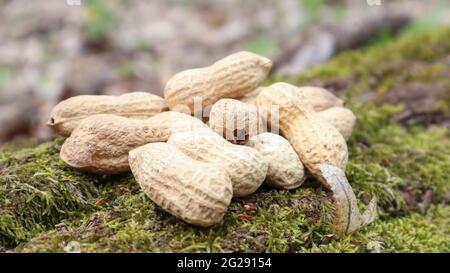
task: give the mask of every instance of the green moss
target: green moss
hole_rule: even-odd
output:
[[[338,241],[334,241],[326,245],[314,246],[309,249],[302,249],[303,251],[312,252],[450,252],[450,247],[448,243],[450,240],[450,232],[448,228],[450,209],[448,206],[432,206],[425,215],[414,213],[402,218],[395,218],[387,220],[378,220],[357,234],[350,236],[346,236]]]
[[[93,210],[92,202],[98,194],[97,184],[101,178],[81,174],[72,170],[59,159],[58,152],[59,143],[49,143],[35,148],[23,149],[14,153],[6,151],[0,153],[0,242],[4,247],[12,246],[24,241],[38,232],[51,228],[62,219],[71,219],[79,217],[83,211]]]
[[[449,209],[448,204],[450,157],[450,130],[437,122],[431,127],[421,123],[406,127],[396,118],[410,106],[388,98],[411,83],[420,83],[439,97],[436,107],[443,115],[448,114],[449,69],[443,60],[450,52],[450,28],[434,32],[404,37],[399,40],[358,51],[344,53],[329,63],[297,77],[271,79],[291,82],[297,84],[320,83],[345,95],[346,103],[357,115],[358,123],[348,144],[350,154],[347,175],[362,206],[373,196],[378,197],[380,217],[376,222],[359,232],[336,241],[330,238],[333,207],[330,196],[313,180],[308,181],[299,189],[292,191],[279,191],[264,186],[256,193],[246,198],[234,199],[222,223],[207,229],[197,228],[186,224],[158,208],[142,193],[131,175],[106,177],[82,174],[68,168],[58,157],[59,141],[28,149],[19,150],[13,149],[0,153],[0,199],[2,213],[0,219],[0,244],[15,251],[32,252],[52,252],[73,251],[78,246],[84,252],[285,252],[385,251],[390,252],[429,251],[448,251],[448,233]],[[360,96],[370,94],[369,99]]]
[[[399,110],[392,106],[376,107],[364,105],[356,106],[352,108],[358,117],[358,124],[349,143],[349,162],[347,173],[349,179],[356,191],[360,192],[360,196],[369,193],[378,196],[381,203],[386,210],[398,212],[402,210],[414,208],[405,208],[398,190],[406,186],[411,186],[416,189],[418,195],[424,194],[426,190],[431,190],[434,195],[434,202],[443,202],[446,193],[450,191],[449,175],[450,163],[450,133],[448,129],[435,127],[431,128],[417,127],[407,129],[391,121],[389,117]]]

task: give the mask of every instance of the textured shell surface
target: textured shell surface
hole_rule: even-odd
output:
[[[302,99],[298,99],[301,95],[296,92],[297,87],[286,83],[281,82],[279,83],[275,83],[268,87],[260,88],[260,92],[256,98],[256,103],[259,113],[263,118],[273,133],[275,128],[277,130],[281,125],[280,123],[286,122],[288,127],[293,117],[299,116],[303,116],[305,111],[308,112],[314,112],[313,108]]]
[[[204,108],[210,106],[222,98],[237,98],[251,92],[256,89],[269,73],[272,63],[269,59],[250,52],[241,51],[228,56],[216,62],[209,67],[193,69],[183,71],[173,76],[167,83],[164,92],[166,103],[171,110],[184,111],[187,109],[194,113],[194,104],[196,99],[200,99],[201,106]]]
[[[209,124],[210,128],[215,132],[221,135],[226,139],[234,144],[247,141],[249,137],[256,135],[261,132],[266,130],[263,120],[259,115],[256,106],[246,104],[234,99],[221,99],[213,105],[210,113]]]
[[[257,190],[263,182],[266,176],[268,166],[261,154],[253,148],[245,146],[231,144],[219,135],[208,129],[204,130],[188,131],[174,134],[169,138],[168,143],[175,145],[182,151],[194,159],[209,163],[213,163],[226,171],[230,178],[233,185],[233,192],[234,196],[245,196],[251,194]]]
[[[307,86],[299,87],[291,85],[289,88],[292,95],[292,100],[297,102],[303,100],[308,104],[312,105],[314,111],[323,111],[329,108],[334,107],[344,107],[344,103],[341,99],[336,96],[331,92],[323,88],[319,87]],[[238,99],[245,103],[252,104],[256,104],[256,98],[262,91],[265,87],[259,87],[254,91]],[[275,89],[277,86],[281,86],[285,83],[276,83],[275,86],[270,86]],[[284,89],[288,89],[285,86]]]
[[[344,102],[329,91],[325,89],[320,87],[307,86],[297,87],[297,92],[301,94],[307,102],[307,103],[312,105],[315,111],[322,111],[332,107],[344,107]]]
[[[47,124],[59,134],[65,136],[69,136],[70,134],[84,118],[97,114],[114,114],[120,116],[140,119],[150,117],[167,109],[165,105],[164,99],[154,94],[142,92],[132,92],[117,96],[95,95],[83,95],[70,98],[61,102],[52,109],[49,120]]]
[[[352,133],[354,127],[356,123],[356,117],[353,112],[349,109],[342,107],[333,107],[317,113],[318,116],[332,125],[341,133],[344,139],[348,140]]]
[[[242,97],[238,98],[241,102],[246,103],[252,105],[256,105],[256,98],[260,92],[261,92],[263,87],[258,87],[258,88]]]
[[[276,188],[289,190],[299,187],[304,181],[306,177],[303,164],[301,162],[297,154],[289,142],[281,136],[270,133],[261,133],[261,134],[251,137],[248,143],[248,145],[261,153],[268,165],[268,169],[265,182],[270,185]]]
[[[269,112],[274,108],[278,108],[279,124],[279,128],[281,132],[289,141],[294,148],[303,163],[312,174],[322,182],[324,182],[319,170],[318,169],[318,164],[330,164],[345,170],[348,159],[348,151],[345,139],[343,137],[335,127],[318,117],[312,106],[305,102],[301,103],[295,103],[291,100],[292,96],[292,90],[297,87],[284,83],[277,83],[266,88],[258,95],[257,100],[258,108],[262,108]]]
[[[181,132],[190,130],[203,129],[210,128],[199,119],[194,117],[190,115],[179,112],[173,111],[167,111],[158,114],[148,119],[148,122],[152,124],[153,127],[169,127],[171,133]]]
[[[280,127],[281,131],[290,142],[296,151],[303,163],[313,175],[323,182],[318,169],[318,164],[331,164],[345,171],[348,159],[348,151],[345,139],[343,137],[335,127],[319,118],[315,113],[310,113],[303,117],[292,121],[292,125],[286,127]]]
[[[151,142],[165,141],[171,134],[170,129],[166,126],[153,127],[151,124],[144,120],[132,119],[113,115],[103,114],[101,115],[93,115],[83,120],[80,124],[66,140],[63,145],[60,153],[61,159],[71,166],[82,171],[103,174],[113,174],[125,172],[129,170],[128,161],[128,152],[132,149]]]
[[[232,198],[232,184],[227,174],[215,165],[198,161],[187,156],[174,146],[169,144],[160,142],[161,143],[151,143],[132,150],[129,154],[129,162],[133,175],[146,195],[156,204],[171,214],[190,224],[207,227],[220,222],[227,210]]]

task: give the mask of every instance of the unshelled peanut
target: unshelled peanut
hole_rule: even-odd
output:
[[[208,227],[221,221],[230,203],[232,196],[232,184],[227,174],[215,165],[202,162],[193,159],[187,156],[174,146],[169,144],[168,143],[151,143],[132,150],[129,154],[129,162],[134,176],[142,189],[151,200],[166,211],[190,224],[204,227]]]
[[[318,117],[312,106],[301,99],[297,101],[293,98],[294,94],[298,95],[296,87],[286,83],[276,83],[268,87],[264,88],[262,92],[258,95],[256,101],[258,108],[266,113],[266,116],[271,117],[271,113],[278,112],[278,120],[280,131],[289,141],[301,160],[308,170],[324,184],[324,179],[318,168],[319,164],[331,164],[345,171],[348,158],[348,152],[346,142],[337,129],[322,119]]]
[[[288,190],[297,188],[303,183],[306,177],[304,170],[304,167],[295,151],[289,142],[281,136],[270,133],[262,133],[255,136],[251,137],[248,143],[248,146],[252,147],[261,153],[268,165],[268,169],[265,181],[268,184],[276,188]]]
[[[351,135],[356,122],[356,117],[352,111],[346,108],[342,107],[332,107],[317,113],[318,116],[332,125],[341,133],[345,140],[349,139]]]
[[[182,151],[192,158],[205,162],[214,164],[225,171],[229,176],[233,185],[233,195],[239,197],[248,195],[256,191],[264,181],[267,172],[268,166],[263,157],[259,152],[252,148],[245,146],[236,145],[232,144],[219,135],[209,129],[182,132],[174,134],[169,138],[168,143],[176,146]]]
[[[120,96],[90,95],[83,95],[70,98],[61,102],[53,108],[47,125],[54,129],[55,132],[63,136],[69,136],[73,130],[77,127],[80,122],[87,117],[97,114],[112,114],[125,117],[140,119],[144,119],[152,116],[166,110],[164,99],[156,95],[142,92],[132,92]]]
[[[234,99],[221,99],[212,106],[209,118],[209,125],[212,130],[222,136],[229,141],[235,144],[244,144],[248,141],[249,137],[256,135],[265,130],[263,120],[258,113],[257,108],[253,105],[246,104]]]
[[[252,53],[243,51],[228,56],[216,62],[209,67],[187,70],[174,75],[167,83],[165,87],[164,94],[166,103],[171,110],[193,113],[195,100],[199,100],[199,105],[204,109],[222,98],[236,98],[241,97],[257,88],[269,73],[272,63],[269,59]]]
[[[323,111],[329,108],[334,107],[344,107],[344,102],[329,91],[320,87],[304,86],[302,87],[292,88],[292,99],[294,102],[298,102],[298,100],[304,100],[299,103],[305,103],[311,105],[315,111]],[[256,104],[256,98],[259,94],[266,87],[259,87],[259,88],[245,96],[238,99],[241,101],[250,104]]]
[[[82,171],[103,174],[115,174],[125,172],[129,170],[128,159],[128,152],[133,149],[148,143],[155,142],[167,141],[172,133],[190,130],[197,128],[208,128],[205,124],[198,119],[179,112],[168,111],[156,115],[150,118],[144,120],[140,120],[105,114],[91,116],[83,120],[79,125],[66,140],[62,147],[60,154],[62,160],[72,167]]]

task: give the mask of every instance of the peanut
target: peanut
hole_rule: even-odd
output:
[[[317,113],[318,116],[326,121],[330,124],[334,126],[341,134],[346,141],[350,138],[353,128],[356,122],[356,117],[352,111],[346,108],[342,107],[332,107]]]
[[[47,125],[54,129],[55,132],[63,136],[69,136],[73,130],[77,127],[80,122],[87,117],[97,114],[114,114],[120,116],[139,119],[147,118],[166,110],[164,99],[156,95],[142,92],[133,92],[118,96],[107,96],[83,95],[70,98],[61,102],[53,108]]]
[[[248,146],[252,147],[261,153],[268,165],[268,169],[265,182],[271,186],[276,188],[289,190],[299,187],[304,181],[306,177],[304,171],[304,167],[294,149],[286,139],[278,135],[270,133],[261,133],[261,134],[251,137],[248,143]]]
[[[329,91],[323,88],[319,87],[305,86],[301,86],[303,87],[298,87],[298,91],[305,99],[307,104],[309,104],[313,106],[314,111],[322,111],[332,107],[344,107],[344,102]]]
[[[246,104],[234,99],[221,99],[213,105],[210,114],[209,121],[209,125],[212,130],[225,138],[235,144],[245,144],[249,137],[253,136],[264,130],[264,124],[262,119],[259,115],[255,106]]]
[[[264,181],[268,167],[262,155],[254,149],[246,146],[242,146],[231,144],[219,135],[210,130],[199,129],[201,130],[189,131],[174,134],[169,138],[168,143],[176,146],[182,151],[194,159],[209,163],[213,163],[219,167],[224,169],[229,176],[233,185],[233,195],[239,197],[248,195],[256,191]]]
[[[249,93],[242,97],[238,98],[238,100],[244,103],[246,103],[252,105],[256,105],[256,101],[255,101],[257,96],[262,90],[265,87],[258,87],[258,88],[250,93]]]
[[[329,108],[334,107],[344,107],[344,102],[329,91],[323,88],[317,87],[307,86],[302,87],[297,87],[296,89],[292,88],[292,99],[297,102],[299,100],[304,99],[305,103],[309,104],[313,106],[314,111],[323,111]],[[256,98],[259,94],[265,87],[260,87],[248,95],[239,98],[239,100],[245,103],[252,104],[256,104]]]
[[[241,97],[257,88],[267,75],[269,73],[272,63],[269,59],[249,52],[238,52],[216,62],[209,67],[186,70],[175,75],[167,82],[164,92],[166,103],[170,109],[183,112],[187,111],[194,112],[194,101],[200,98],[202,109],[213,104],[220,99],[225,98],[236,98]]]
[[[266,88],[255,98],[259,109],[265,112],[271,117],[272,113],[278,111],[279,123],[279,127],[281,132],[289,141],[301,160],[308,170],[326,186],[326,183],[318,167],[321,164],[331,164],[345,171],[348,158],[348,152],[345,140],[336,128],[325,121],[318,117],[312,106],[301,99],[298,101],[292,98],[297,94],[297,87],[291,85],[286,83],[276,83]]]
[[[133,149],[148,143],[166,141],[172,133],[195,129],[196,128],[209,128],[198,119],[182,113],[169,111],[158,114],[150,118],[144,120],[140,120],[106,114],[90,116],[82,121],[79,125],[66,140],[61,149],[60,156],[67,164],[81,171],[103,174],[115,174],[129,171],[128,158],[128,152]]]
[[[231,201],[232,195],[232,186],[229,177],[219,168],[213,165],[195,160],[187,156],[174,146],[166,143],[151,143],[130,151],[129,156],[129,163],[134,176],[142,189],[151,200],[168,212],[188,223],[199,226],[208,227],[221,221]]]

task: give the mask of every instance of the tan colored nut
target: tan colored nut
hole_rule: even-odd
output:
[[[292,99],[295,101],[302,99],[308,104],[313,106],[314,111],[323,111],[329,108],[334,107],[344,107],[344,102],[329,91],[323,88],[317,87],[303,86],[305,87],[297,87],[296,89],[292,88]],[[256,98],[259,94],[265,87],[260,87],[251,93],[243,97],[239,98],[240,101],[245,103],[252,104],[256,105]]]
[[[305,86],[301,86],[303,87],[298,87],[298,92],[306,99],[306,103],[313,106],[314,111],[322,111],[332,107],[344,107],[344,102],[329,91],[323,88],[319,87]]]
[[[209,125],[212,130],[222,136],[229,141],[235,144],[244,144],[248,141],[249,137],[256,135],[261,132],[266,130],[264,128],[264,123],[262,119],[259,115],[256,106],[246,104],[234,99],[221,99],[213,105],[210,114],[209,121]]]
[[[257,88],[269,73],[272,63],[269,59],[249,52],[238,52],[218,61],[209,67],[187,70],[174,75],[167,83],[164,92],[166,103],[170,109],[183,112],[186,111],[194,112],[194,104],[195,100],[200,100],[200,106],[204,109],[208,106],[210,106],[220,99],[225,98],[236,98],[241,97]]]
[[[80,122],[87,117],[97,114],[112,114],[125,117],[140,119],[144,119],[152,116],[166,110],[164,99],[156,95],[142,92],[133,92],[118,96],[107,96],[83,95],[70,98],[61,102],[53,108],[47,125],[55,130],[54,131],[63,136],[69,136],[73,130],[77,127]]]
[[[238,98],[240,102],[246,103],[252,105],[256,105],[256,98],[258,94],[262,91],[263,87],[258,87],[258,88],[250,93],[245,95],[245,96]]]
[[[256,100],[258,108],[267,113],[267,116],[271,117],[273,112],[278,112],[280,131],[289,141],[298,155],[300,159],[310,172],[326,186],[320,170],[318,168],[319,164],[331,164],[343,170],[345,170],[348,159],[348,152],[345,140],[336,128],[317,116],[312,107],[303,100],[296,103],[292,98],[298,88],[286,83],[276,83],[266,88],[258,95]]]
[[[342,107],[332,107],[317,113],[318,116],[326,121],[332,125],[341,133],[345,140],[349,139],[351,135],[356,122],[356,117],[352,111],[346,108]]]
[[[195,129],[196,128],[209,128],[199,120],[183,113],[169,111],[158,114],[146,120],[140,120],[105,114],[91,116],[83,120],[63,145],[60,154],[61,159],[74,168],[82,171],[103,174],[115,174],[129,171],[128,158],[128,152],[133,149],[148,143],[155,142],[167,141],[172,133]]]
[[[226,171],[230,178],[233,185],[233,195],[241,197],[251,194],[257,190],[264,181],[268,167],[262,155],[254,149],[246,146],[242,146],[231,144],[219,135],[208,129],[206,130],[201,129],[194,131],[188,131],[174,134],[169,138],[168,143],[176,146],[185,153],[195,159],[205,162],[214,164]]]
[[[261,134],[251,137],[248,143],[248,145],[261,153],[268,165],[268,169],[265,182],[270,185],[276,188],[289,190],[299,187],[304,181],[306,177],[304,170],[304,167],[295,151],[289,142],[284,138],[278,135],[270,133],[261,133]]]
[[[230,179],[221,169],[214,165],[195,160],[187,156],[174,146],[166,143],[158,142],[160,143],[151,143],[132,150],[129,154],[129,163],[134,176],[142,189],[149,198],[164,210],[188,223],[199,226],[207,227],[220,222],[226,212],[232,197],[232,185]]]

